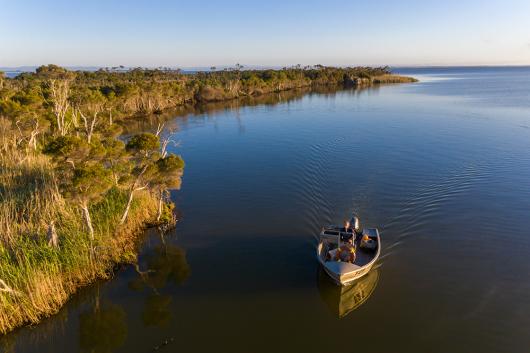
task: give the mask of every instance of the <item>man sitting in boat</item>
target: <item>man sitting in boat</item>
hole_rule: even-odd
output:
[[[348,241],[349,239],[355,239],[355,233],[354,228],[349,221],[345,221],[344,224],[344,228],[342,229],[340,229],[340,231],[346,233],[341,237],[344,241]],[[351,241],[353,242],[355,240]]]
[[[355,260],[355,248],[353,244],[353,240],[351,237],[348,241],[340,245],[340,246],[336,251],[334,255],[334,260],[337,261],[348,262],[353,263]]]
[[[372,250],[376,248],[377,244],[377,242],[373,239],[370,237],[368,233],[364,233],[361,239],[361,240],[360,244],[361,248],[368,249]]]

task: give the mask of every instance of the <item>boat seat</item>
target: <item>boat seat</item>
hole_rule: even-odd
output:
[[[374,228],[365,228],[364,230],[363,228],[362,236],[366,235],[370,238],[375,239],[373,238],[377,238],[378,234],[378,230]]]
[[[341,275],[360,269],[361,267],[357,265],[351,263],[345,262],[332,261],[328,261],[323,264],[329,269],[329,270],[336,274]]]

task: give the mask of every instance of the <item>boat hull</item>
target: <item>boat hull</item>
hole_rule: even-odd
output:
[[[324,270],[338,285],[345,286],[350,284],[364,276],[369,273],[373,265],[361,267],[358,271],[351,273],[343,274],[339,274],[329,269],[323,263],[322,266]]]

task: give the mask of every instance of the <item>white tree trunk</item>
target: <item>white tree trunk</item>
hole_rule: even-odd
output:
[[[94,240],[94,231],[91,220],[89,211],[87,205],[81,205],[81,207],[84,217],[90,236],[91,240]]]
[[[164,191],[162,190],[160,190],[159,198],[158,209],[157,218],[157,222],[160,221],[161,215],[162,217],[163,201]]]
[[[87,142],[90,144],[94,129],[97,123],[97,119],[98,111],[94,112],[93,117],[91,122],[89,122],[87,117],[82,113],[80,109],[78,109],[80,115],[83,120],[85,128],[85,132],[87,137]]]
[[[47,235],[48,241],[48,245],[52,247],[57,248],[59,244],[58,243],[58,238],[55,227],[54,222],[55,221],[51,221],[48,227]]]
[[[66,120],[66,115],[68,111],[69,107],[68,97],[69,95],[69,82],[66,80],[50,80],[49,85],[51,93],[51,97],[53,105],[53,112],[56,118],[56,122],[58,131],[61,136],[65,136],[68,132],[70,125]]]
[[[128,202],[127,202],[125,210],[120,221],[120,225],[124,224],[128,215],[129,210],[132,203],[135,189],[131,189],[129,195]]]
[[[31,131],[29,140],[28,141],[28,147],[33,147],[33,150],[36,151],[37,149],[37,136],[39,133],[39,124],[37,119],[35,119],[35,126],[33,130]]]
[[[134,192],[138,190],[141,190],[147,188],[147,184],[141,187],[137,187],[140,181],[143,174],[144,174],[148,167],[148,165],[145,165],[142,170],[137,177],[131,187],[127,204],[123,215],[120,221],[120,225],[124,224],[124,223],[126,219],[131,205],[133,200]]]
[[[157,129],[157,131],[155,135],[158,136],[160,136],[161,132],[163,131],[164,127],[165,124],[163,123],[159,123]]]

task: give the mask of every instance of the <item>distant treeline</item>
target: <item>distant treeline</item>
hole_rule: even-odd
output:
[[[67,81],[73,94],[70,100],[88,100],[101,108],[101,114],[113,115],[118,118],[131,115],[158,113],[166,109],[186,104],[193,104],[199,102],[220,101],[247,96],[253,96],[315,85],[366,84],[377,83],[411,82],[413,79],[391,74],[389,67],[361,67],[343,68],[318,66],[304,67],[299,66],[274,70],[243,70],[243,66],[237,65],[233,69],[216,70],[186,74],[178,70],[146,69],[134,69],[127,71],[100,70],[96,71],[69,71],[55,65],[37,67],[36,73],[23,73],[12,79],[3,79],[3,86],[12,92],[0,96],[6,102],[0,106],[0,112],[9,115],[30,105],[32,109],[38,108],[42,85],[50,80],[58,80]]]

